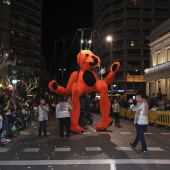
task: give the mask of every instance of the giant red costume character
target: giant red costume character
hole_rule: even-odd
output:
[[[114,77],[120,66],[120,62],[115,62],[111,65],[109,74],[107,76],[104,80],[100,80],[97,75],[94,71],[91,71],[91,68],[99,66],[100,62],[100,58],[94,54],[89,50],[82,50],[77,56],[77,62],[80,66],[80,70],[78,71],[74,71],[71,75],[67,84],[66,88],[63,87],[57,84],[56,80],[52,80],[49,84],[49,88],[51,91],[61,95],[67,95],[71,94],[72,95],[71,104],[72,104],[74,108],[70,111],[71,119],[71,125],[70,130],[73,132],[82,132],[85,130],[77,123],[79,122],[80,110],[80,103],[79,99],[82,94],[86,94],[95,91],[101,95],[99,102],[100,111],[102,116],[102,120],[97,124],[96,129],[98,131],[105,130],[111,125],[113,121],[111,117],[109,117],[110,113],[110,101],[108,95],[108,85],[113,81]]]

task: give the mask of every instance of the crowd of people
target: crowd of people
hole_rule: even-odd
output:
[[[25,99],[18,96],[13,97],[13,96],[9,94],[4,93],[0,95],[0,142],[1,146],[5,146],[9,141],[10,143],[11,139],[12,138],[19,135],[20,131],[23,131],[30,128],[35,122],[38,122],[39,126],[38,130],[39,138],[43,137],[42,136],[42,132],[44,137],[48,137],[47,132],[46,122],[48,121],[49,113],[55,114],[57,119],[59,120],[59,126],[60,124],[59,132],[61,139],[64,137],[64,127],[66,127],[66,136],[69,140],[70,136],[70,123],[71,125],[69,109],[70,110],[73,106],[69,105],[70,99],[71,98],[65,98],[62,95],[59,100],[51,99],[45,99],[40,97],[38,98],[30,97]],[[61,98],[63,97],[63,101]]]
[[[39,121],[39,106],[40,104],[39,99],[32,98],[30,97],[25,99],[18,96],[13,97],[13,96],[9,94],[4,93],[0,95],[0,140],[1,146],[5,146],[5,144],[11,141],[10,138],[14,137],[18,135],[19,135],[20,131],[26,130],[26,129],[30,128],[35,121]]]
[[[56,114],[56,118],[59,119],[59,123],[60,127],[59,130],[60,138],[63,139],[64,135],[64,126],[66,129],[66,136],[69,140],[70,136],[70,115],[69,110],[73,108],[70,104],[70,99],[63,98],[60,102],[54,101],[46,100],[42,98],[36,99],[38,98],[29,98],[25,99],[18,96],[13,97],[13,96],[5,93],[0,95],[0,140],[1,146],[5,146],[5,144],[11,141],[10,138],[19,135],[19,131],[25,130],[31,127],[34,122],[39,121],[39,138],[43,137],[42,136],[42,132],[44,133],[44,137],[48,137],[46,127],[46,121],[48,120],[48,116],[50,112]],[[170,100],[164,98],[160,98],[156,97],[150,98],[146,96],[144,98],[141,94],[137,94],[135,100],[133,99],[126,100],[123,98],[114,98],[111,102],[111,116],[114,116],[115,120],[114,124],[120,124],[120,120],[119,115],[121,108],[127,108],[131,109],[136,112],[134,119],[134,122],[136,125],[137,136],[133,143],[129,143],[134,149],[140,139],[142,146],[141,151],[147,151],[147,148],[144,137],[144,133],[146,130],[148,122],[147,120],[141,124],[142,120],[138,119],[141,118],[141,108],[143,109],[142,113],[146,113],[147,114],[149,109],[155,111],[159,110],[162,111],[170,111]],[[88,108],[90,112],[95,113],[100,113],[99,104],[97,101],[91,101]],[[146,106],[146,102],[148,107],[143,107]]]

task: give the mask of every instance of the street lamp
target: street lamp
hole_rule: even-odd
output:
[[[16,85],[18,81],[15,77],[14,79],[11,80],[13,81],[11,81],[13,85],[13,94],[11,95],[15,96],[16,86]]]
[[[112,35],[111,37],[110,35],[106,37],[106,40],[111,43],[110,44],[111,50],[110,48],[111,51],[111,55],[110,53],[111,58],[110,56],[111,60],[111,65],[113,61],[113,55],[112,46],[112,42],[113,40]],[[110,96],[111,100],[112,102],[113,92],[113,86],[111,81],[111,98]]]
[[[138,71],[136,68],[135,71],[133,74],[133,94],[135,91],[135,77],[137,76],[135,76]]]
[[[62,84],[63,82],[63,71],[67,70],[65,69],[60,69],[58,70],[62,72]]]

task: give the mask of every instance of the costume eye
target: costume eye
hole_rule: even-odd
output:
[[[85,57],[88,57],[89,55],[90,54],[85,54]]]

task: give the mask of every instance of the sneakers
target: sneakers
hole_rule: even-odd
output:
[[[138,151],[145,152],[148,150],[146,149],[141,149]]]
[[[131,143],[130,142],[130,146],[134,149],[137,148]]]
[[[10,142],[11,140],[10,139],[6,139],[5,142]]]

